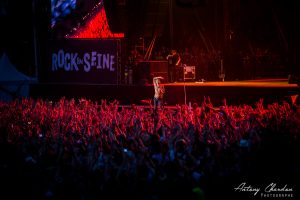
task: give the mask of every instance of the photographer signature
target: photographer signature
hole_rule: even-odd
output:
[[[286,183],[284,186],[277,186],[277,184],[275,183],[271,183],[265,187],[264,188],[256,187],[251,186],[253,185],[248,184],[245,182],[242,183],[233,189],[236,191],[243,192],[252,192],[255,197],[260,191],[267,193],[277,193],[282,192],[280,193],[289,192],[293,192],[293,188],[289,187]]]

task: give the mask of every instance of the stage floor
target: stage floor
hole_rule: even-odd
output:
[[[221,105],[223,99],[226,98],[227,102],[232,105],[250,104],[254,105],[261,98],[263,98],[265,103],[269,104],[274,102],[291,101],[291,96],[299,94],[300,88],[297,84],[289,84],[287,79],[262,79],[258,80],[235,81],[215,82],[186,82],[168,83],[164,84],[166,92],[164,98],[167,105],[172,106],[177,104],[192,103],[196,102],[201,103],[205,97],[209,96],[211,98],[212,102],[215,106]],[[68,84],[42,83],[30,85],[30,96],[34,98],[40,98],[57,100],[64,96],[68,98],[85,98],[97,101],[104,99],[111,101],[118,99],[122,105],[131,105],[129,104],[143,105],[144,100],[149,100],[153,98],[154,93],[153,84],[141,85],[107,85],[85,84]]]
[[[290,84],[288,83],[288,79],[259,79],[255,80],[251,80],[235,81],[213,82],[183,82],[167,83],[164,85],[169,86],[190,86],[205,87],[209,86],[212,87],[265,87],[269,88],[271,87],[290,88],[296,88],[300,87],[296,84]]]

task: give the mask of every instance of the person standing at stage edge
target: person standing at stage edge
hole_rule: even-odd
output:
[[[154,113],[157,113],[157,109],[162,107],[163,103],[163,97],[165,92],[165,88],[164,87],[161,83],[164,78],[159,76],[160,77],[155,77],[153,78],[154,92],[155,90],[154,99]]]
[[[168,64],[168,76],[169,82],[173,83],[173,82],[177,81],[178,77],[176,76],[176,72],[177,66],[178,68],[181,61],[181,59],[179,53],[178,54],[176,50],[171,50],[171,53],[167,56]]]

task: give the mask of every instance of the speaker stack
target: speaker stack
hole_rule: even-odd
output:
[[[166,80],[168,80],[168,65],[167,61],[141,61],[134,69],[134,83],[137,84],[145,84],[150,83],[151,85],[153,77],[157,76],[161,76],[162,77]]]

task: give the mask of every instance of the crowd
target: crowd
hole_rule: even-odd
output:
[[[178,199],[212,199],[217,195],[223,195],[245,180],[257,181],[268,178],[294,177],[294,172],[299,172],[299,159],[294,159],[299,151],[300,113],[296,106],[285,102],[267,105],[261,100],[254,105],[229,106],[224,99],[221,107],[214,107],[208,97],[201,102],[190,105],[178,105],[174,108],[164,108],[154,115],[152,106],[144,107],[133,105],[129,107],[120,106],[117,100],[110,102],[102,99],[100,103],[85,99],[69,99],[63,98],[56,102],[40,99],[34,100],[29,98],[7,102],[0,102],[0,151],[1,157],[0,170],[2,190],[12,198],[20,195],[25,199],[139,199],[143,200]],[[265,171],[265,167],[273,167]],[[292,150],[294,154],[288,155]]]

